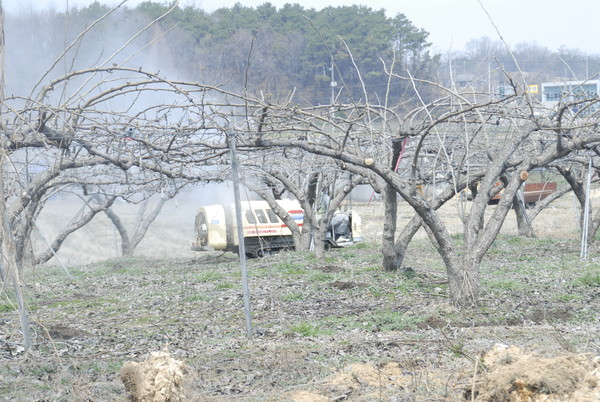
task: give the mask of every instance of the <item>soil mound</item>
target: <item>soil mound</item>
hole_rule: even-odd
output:
[[[363,401],[378,400],[402,396],[405,389],[410,385],[411,377],[398,363],[393,362],[378,366],[366,361],[366,363],[356,363],[345,367],[327,379],[319,393],[309,393],[305,391],[294,392],[287,395],[287,399],[297,402],[301,402],[327,400],[331,401],[346,400],[359,400]]]
[[[553,357],[543,357],[533,353],[527,353],[514,346],[497,345],[484,355],[482,361],[487,370],[482,377],[479,373],[473,386],[465,392],[465,399],[480,401],[508,401],[512,402],[559,401],[571,400],[582,401],[600,401],[600,357],[592,358],[588,355],[578,354],[570,354]]]
[[[168,352],[162,351],[160,352],[153,352],[148,359],[140,363],[129,361],[124,364],[120,372],[121,379],[132,400],[138,402],[174,402],[186,400],[183,394],[182,386],[184,374],[184,362],[173,359]]]
[[[496,345],[493,349],[486,353],[478,363],[478,374],[473,378],[472,373],[463,394],[465,400],[470,401],[519,402],[547,402],[572,401],[585,402],[600,401],[600,356],[594,358],[590,355],[582,354],[569,354],[553,357],[544,357],[534,353],[527,353],[514,346]],[[402,367],[399,363],[393,362],[378,366],[367,362],[352,364],[345,367],[330,377],[313,393],[305,391],[294,392],[286,395],[287,399],[297,402],[328,400],[346,400],[363,401],[387,399],[404,400],[413,400],[411,381],[415,380],[413,373],[406,367]],[[436,386],[437,379],[433,372],[428,378],[429,385]]]

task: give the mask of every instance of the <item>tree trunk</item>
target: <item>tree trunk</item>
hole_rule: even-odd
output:
[[[314,242],[313,247],[314,247],[313,251],[318,260],[324,258],[325,245],[323,235],[327,230],[327,223],[323,220],[321,220],[318,225],[317,224],[313,233],[313,238]]]
[[[451,237],[443,223],[435,212],[431,209],[429,213],[421,215],[423,221],[428,223],[424,227],[430,239],[440,255],[446,268],[450,301],[453,305],[461,307],[472,307],[477,305],[479,301],[480,284],[479,279],[479,271],[482,252],[481,248],[486,246],[479,246],[474,243],[470,244],[467,236],[465,240],[465,245],[461,254],[455,251],[453,242]]]
[[[132,236],[130,237],[125,226],[116,213],[110,208],[106,209],[105,212],[107,216],[111,221],[117,230],[121,238],[121,250],[122,256],[132,256],[135,250],[148,231],[149,227],[155,220],[159,214],[167,200],[167,198],[160,197],[160,198],[156,206],[146,216],[145,211],[147,210],[152,198],[147,198],[141,206],[136,219],[136,224],[132,232]]]
[[[123,254],[131,256],[136,248],[146,235],[150,226],[156,219],[162,210],[163,206],[170,198],[160,195],[157,203],[152,208],[148,214],[144,213],[151,205],[152,197],[146,200],[142,209],[140,210],[136,220],[136,224],[130,240],[131,242],[130,248],[131,248],[130,254]]]
[[[534,231],[526,211],[524,202],[523,193],[523,188],[521,188],[514,197],[512,201],[512,208],[515,212],[517,224],[518,235],[526,237],[535,237]],[[501,179],[504,187],[508,186],[508,179],[506,176],[502,176]]]
[[[6,209],[6,201],[4,175],[4,167],[8,160],[5,150],[2,148],[0,158],[0,249],[2,257],[0,264],[0,273],[5,283],[10,280],[12,283],[19,314],[20,318],[21,328],[24,340],[24,349],[29,350],[32,345],[27,307],[26,307],[22,291],[20,273],[17,262],[17,252],[13,234],[9,222],[9,218]],[[0,3],[0,25],[3,18],[2,13],[2,8]]]
[[[469,253],[465,253],[462,257],[454,258],[449,259],[452,262],[446,264],[448,279],[449,298],[455,306],[466,307],[472,307],[477,306],[479,300],[480,286],[479,274],[480,262],[471,257]]]
[[[591,244],[594,240],[594,238],[600,227],[600,212],[599,210],[593,218],[590,225],[590,230],[588,239],[588,243]]]
[[[310,226],[307,218],[307,222],[301,229],[296,223],[281,206],[277,203],[277,199],[273,196],[272,192],[257,187],[249,186],[251,190],[255,192],[265,201],[266,201],[272,210],[290,230],[293,238],[294,246],[296,251],[304,251],[309,250],[310,244],[310,233],[305,229]],[[270,183],[270,188],[275,187],[274,183],[264,180],[268,183]],[[249,185],[246,182],[245,185]]]
[[[396,190],[386,184],[384,194],[384,221],[382,241],[383,267],[384,271],[393,271],[399,268],[398,264],[402,264],[403,254],[398,262],[398,254],[396,247],[395,237],[397,224],[397,207],[398,199]]]
[[[303,226],[301,232],[301,234],[298,240],[297,245],[296,251],[306,251],[310,250],[311,237],[310,230],[308,230],[308,226]],[[296,245],[296,240],[295,243]]]
[[[518,234],[519,236],[530,237],[536,237],[530,220],[527,214],[524,203],[522,197],[519,195],[513,199],[513,208],[515,212],[517,222]]]
[[[120,236],[121,240],[121,252],[123,256],[127,255],[130,256],[133,254],[133,250],[129,236],[127,230],[117,214],[111,208],[105,209],[105,213],[112,223],[116,229]]]
[[[306,200],[308,204],[312,207],[314,207],[317,201],[318,184],[320,176],[320,172],[313,172],[309,177],[306,194]]]
[[[396,240],[395,247],[395,259],[394,263],[397,268],[401,267],[409,245],[415,235],[422,225],[422,219],[416,214],[402,230],[398,236]]]
[[[572,189],[576,197],[579,202],[582,212],[584,211],[586,202],[586,195],[584,186],[582,182],[575,175],[572,170],[560,167],[557,167],[557,169],[566,180]],[[589,221],[587,238],[587,244],[592,244],[595,232],[594,229],[595,225],[592,218],[593,215],[590,207]],[[581,213],[579,222],[581,230],[583,231],[584,225],[584,215],[585,214]]]
[[[100,212],[105,210],[111,206],[116,198],[114,195],[102,200],[97,199],[87,203],[87,212],[72,220],[70,224],[61,230],[56,236],[52,243],[48,245],[48,249],[35,257],[34,264],[41,264],[56,256],[56,253],[60,248],[67,237],[87,224]],[[81,212],[86,208],[84,207],[80,212]]]

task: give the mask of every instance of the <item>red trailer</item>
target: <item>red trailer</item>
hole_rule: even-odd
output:
[[[535,206],[536,202],[543,200],[551,194],[557,190],[557,186],[556,182],[534,182],[532,183],[525,183],[523,191],[524,201],[526,207],[530,208]],[[489,204],[497,204],[502,196],[502,191],[501,191],[490,199]]]

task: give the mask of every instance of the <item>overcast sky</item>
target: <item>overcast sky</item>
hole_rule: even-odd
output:
[[[355,0],[271,0],[270,3],[279,8],[286,3],[299,3],[305,8],[321,9],[327,6],[356,5],[366,5],[376,10],[385,9],[390,18],[401,12],[416,26],[424,29],[430,33],[429,40],[437,51],[462,50],[468,40],[487,36],[494,39],[499,39],[501,35],[509,45],[526,42],[534,43],[556,50],[562,46],[579,50],[590,55],[600,56],[600,27],[600,0],[396,0],[381,0],[377,1]],[[68,3],[68,7],[89,5],[93,0],[2,0],[6,12],[11,13],[44,7],[51,7],[63,11]],[[179,0],[182,6],[193,5],[209,12],[221,7],[230,7],[239,2],[243,6],[255,7],[267,1],[261,0]],[[120,0],[98,0],[102,3],[113,5],[120,3]],[[126,3],[133,7],[144,0],[130,0]]]

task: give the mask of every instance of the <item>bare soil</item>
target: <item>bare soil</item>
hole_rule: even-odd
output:
[[[564,200],[539,216],[534,223],[537,239],[516,238],[511,216],[481,268],[483,295],[480,308],[461,311],[448,303],[444,266],[422,233],[410,247],[405,268],[396,272],[381,272],[378,239],[382,222],[381,204],[354,204],[363,219],[366,243],[343,249],[334,249],[321,261],[306,253],[283,253],[248,261],[252,336],[248,336],[237,256],[227,253],[190,253],[192,210],[181,203],[161,218],[134,258],[87,256],[92,262],[73,252],[62,251],[69,274],[60,266],[52,265],[28,270],[24,276],[36,347],[29,353],[23,352],[18,315],[9,296],[0,300],[0,399],[13,400],[125,401],[129,397],[119,374],[127,362],[143,363],[155,352],[167,350],[174,359],[184,362],[183,400],[219,401],[240,400],[352,401],[500,400],[598,400],[598,384],[600,268],[596,246],[591,248],[589,260],[581,263],[575,212],[571,200]],[[460,220],[456,216],[461,206],[459,202],[445,206],[444,216],[460,230]],[[83,232],[79,236],[80,251],[89,245]],[[401,207],[400,222],[411,216],[409,210]],[[117,253],[109,240],[107,249]]]

